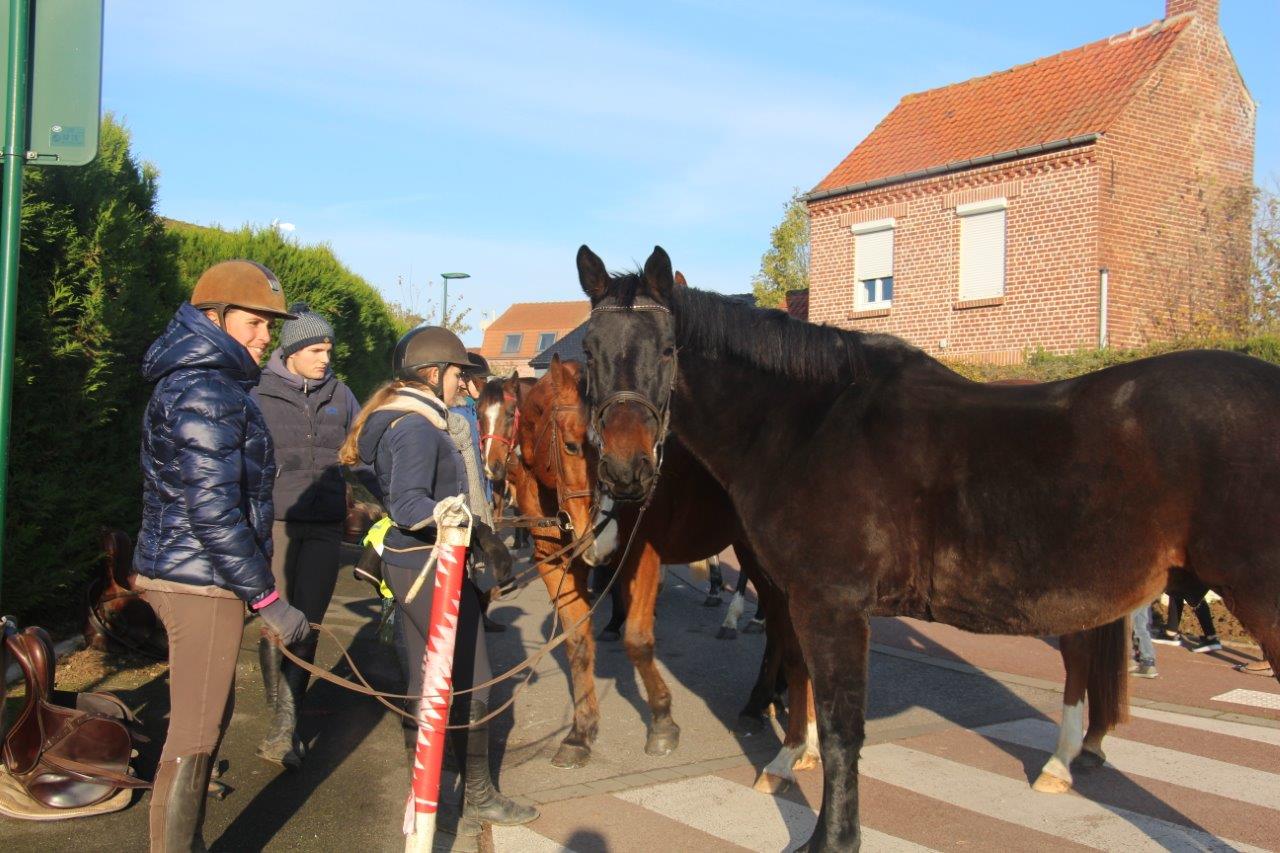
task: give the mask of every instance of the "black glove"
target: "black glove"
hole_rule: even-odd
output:
[[[278,598],[256,612],[262,619],[269,631],[277,635],[285,646],[291,646],[310,635],[311,629],[306,616],[299,610],[288,604],[284,598]]]
[[[474,521],[472,528],[472,544],[485,563],[493,569],[498,585],[506,584],[512,577],[512,571],[513,561],[509,551],[491,527],[482,522]]]

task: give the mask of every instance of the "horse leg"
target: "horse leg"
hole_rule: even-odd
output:
[[[824,782],[822,802],[814,832],[802,849],[815,852],[859,850],[861,839],[859,822],[858,769],[859,754],[865,740],[865,718],[870,629],[868,617],[862,609],[835,605],[828,599],[821,608],[802,599],[791,601],[790,613],[813,684]]]
[[[1280,683],[1280,588],[1280,584],[1264,582],[1256,589],[1251,588],[1246,595],[1238,596],[1229,588],[1216,590],[1222,597],[1227,608],[1258,643],[1265,659],[1271,666],[1275,677]],[[1280,566],[1280,561],[1272,560],[1269,566]],[[1265,560],[1258,565],[1268,565]],[[1265,577],[1265,572],[1256,573]]]
[[[746,704],[739,713],[739,730],[748,733],[756,733],[765,729],[767,716],[777,696],[777,688],[783,657],[779,641],[774,632],[766,633],[766,643],[759,672]]]
[[[566,647],[570,668],[571,686],[574,702],[573,724],[550,762],[555,766],[568,769],[584,767],[590,759],[591,746],[598,733],[599,707],[593,677],[594,647],[586,595],[586,573],[584,568],[565,566],[563,572],[557,567],[546,567],[541,574],[558,615],[561,630],[571,631]]]
[[[812,684],[785,606],[770,609],[769,632],[778,634],[786,675],[788,702],[787,732],[778,754],[763,770],[754,787],[759,791],[776,794],[786,790],[795,780],[794,771],[815,768],[820,761],[817,726]]]
[[[659,555],[649,542],[645,542],[631,580],[631,592],[624,642],[627,653],[643,681],[651,711],[651,721],[644,751],[650,755],[667,755],[678,747],[680,729],[671,716],[671,691],[657,669],[654,654],[655,643],[653,629],[660,567],[661,563]]]
[[[737,627],[745,609],[745,600],[742,592],[735,592],[723,621],[716,634],[716,639],[729,640],[736,639],[738,632]],[[717,604],[719,600],[717,596]]]
[[[1070,790],[1073,781],[1069,766],[1082,749],[1084,734],[1084,715],[1086,687],[1090,662],[1082,632],[1060,636],[1060,650],[1066,673],[1062,717],[1056,749],[1033,784],[1035,790],[1048,793],[1064,793]]]

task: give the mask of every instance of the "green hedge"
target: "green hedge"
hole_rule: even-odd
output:
[[[1191,349],[1216,349],[1242,353],[1280,365],[1280,334],[1260,334],[1255,336],[1239,338],[1227,337],[1190,338],[1131,349],[1098,349],[1082,350],[1068,355],[1056,355],[1040,350],[1031,353],[1024,364],[997,366],[948,361],[947,365],[959,373],[976,381],[1022,378],[1045,382],[1069,378],[1115,365],[1169,352]]]
[[[24,196],[3,584],[0,608],[24,622],[71,630],[82,617],[83,591],[99,560],[98,531],[103,526],[120,528],[135,536],[140,520],[139,423],[152,388],[138,373],[142,358],[207,265],[242,256],[264,263],[278,274],[290,300],[304,300],[334,323],[338,336],[336,368],[361,398],[388,375],[391,350],[402,329],[375,289],[343,266],[326,246],[302,246],[270,229],[229,232],[166,221],[156,215],[157,173],[131,156],[129,133],[109,116],[103,122],[99,157],[83,168],[27,168]]]

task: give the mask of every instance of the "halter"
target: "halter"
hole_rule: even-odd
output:
[[[510,436],[494,433],[482,435],[480,439],[483,448],[483,442],[487,439],[491,439],[505,443],[508,449],[504,459],[504,466],[509,468],[512,457],[516,452],[520,418],[520,410],[517,404],[513,409],[510,426]],[[503,397],[504,403],[517,400],[516,396],[504,392]]]
[[[646,499],[650,497],[656,484],[663,461],[665,442],[669,429],[671,400],[678,371],[678,349],[673,352],[671,379],[660,402],[656,404],[645,395],[633,390],[618,390],[607,396],[593,409],[590,423],[591,429],[597,441],[603,442],[605,417],[610,407],[623,403],[635,403],[645,409],[654,419],[657,426],[653,451],[655,462],[655,475]],[[608,312],[656,311],[671,315],[670,309],[655,302],[634,303],[630,308],[618,305],[601,305],[593,308],[591,313]]]
[[[562,529],[569,533],[574,533],[574,528],[571,516],[565,508],[565,501],[583,498],[592,498],[591,516],[595,515],[595,490],[590,487],[572,490],[565,488],[566,474],[561,449],[559,414],[580,411],[579,406],[563,404],[551,406],[547,411],[547,417],[534,441],[535,452],[541,445],[543,436],[550,430],[551,440],[548,446],[548,451],[552,456],[556,479],[557,518]],[[553,394],[559,396],[558,383],[553,383]]]

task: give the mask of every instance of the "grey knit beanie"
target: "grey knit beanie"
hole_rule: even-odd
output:
[[[297,315],[297,319],[285,321],[282,326],[280,334],[280,348],[285,359],[305,347],[325,342],[333,343],[335,336],[332,325],[322,316],[309,310],[306,302],[297,302],[290,307],[290,313]]]

